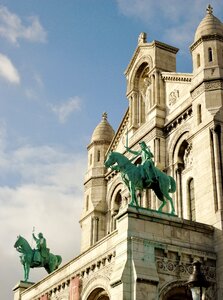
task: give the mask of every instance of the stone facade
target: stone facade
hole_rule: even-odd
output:
[[[206,299],[223,300],[223,280],[222,193],[223,101],[223,25],[213,14],[210,5],[207,14],[198,26],[191,49],[193,74],[176,73],[176,56],[178,49],[157,41],[147,42],[146,33],[141,33],[138,40],[138,45],[126,70],[128,109],[115,134],[107,119],[107,115],[103,114],[102,120],[93,133],[88,149],[88,167],[85,179],[84,206],[80,221],[82,233],[81,254],[65,265],[39,282],[28,287],[22,282],[15,287],[15,300],[60,299],[86,300],[147,299],[155,300],[192,299],[186,283],[192,271],[192,263],[196,258],[201,261],[204,274],[210,283]],[[125,151],[126,142],[132,150],[139,150],[139,143],[143,139],[154,154],[154,163],[160,169],[175,178],[177,185],[177,190],[173,197],[177,216],[170,216],[168,206],[164,213],[158,213],[159,201],[150,190],[145,191],[141,198],[140,208],[128,206],[130,196],[118,172],[105,169],[104,161],[108,152],[114,150],[132,158],[131,154]]]

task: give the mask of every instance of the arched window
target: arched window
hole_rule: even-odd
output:
[[[198,52],[197,57],[197,68],[201,67],[200,66],[200,54]]]
[[[192,177],[188,182],[188,193],[189,207],[190,219],[193,221],[197,220],[196,219],[195,202],[194,189],[194,180]]]
[[[100,160],[100,150],[98,150],[97,153],[97,162],[101,161]]]
[[[117,215],[121,205],[122,199],[121,195],[121,191],[122,190],[118,191],[115,197],[114,204],[111,217],[112,217],[111,224],[111,231],[115,230],[116,228],[116,221],[115,216]]]
[[[211,47],[209,47],[208,50],[208,61],[211,62],[213,61],[213,51]]]
[[[201,104],[198,104],[197,107],[197,125],[199,125],[202,121],[202,117]]]

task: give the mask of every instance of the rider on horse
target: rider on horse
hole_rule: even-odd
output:
[[[146,144],[144,141],[139,142],[139,143],[141,150],[139,151],[134,151],[127,147],[125,147],[127,151],[135,155],[131,160],[131,161],[135,159],[136,157],[141,156],[142,162],[141,160],[141,165],[139,165],[142,178],[148,183],[152,183],[152,182],[157,180],[157,174],[156,169],[154,165],[154,163],[152,159],[154,156],[150,149]]]
[[[36,243],[37,249],[35,250],[34,257],[34,261],[38,264],[40,264],[48,258],[49,254],[49,248],[47,248],[46,244],[46,240],[41,232],[40,234],[39,232],[38,237],[38,239],[33,232],[33,237]]]

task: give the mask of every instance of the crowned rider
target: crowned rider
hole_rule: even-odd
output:
[[[38,239],[33,232],[33,237],[36,243],[37,250],[35,254],[35,261],[36,259],[37,263],[40,263],[47,258],[49,253],[49,249],[48,249],[46,244],[46,240],[41,232],[40,234],[39,232],[38,237]]]
[[[141,175],[143,179],[149,183],[151,183],[155,180],[157,180],[157,174],[156,169],[154,165],[154,163],[152,159],[154,156],[150,149],[143,140],[142,142],[139,142],[140,148],[141,148],[140,151],[134,151],[127,147],[125,147],[127,151],[135,155],[131,160],[134,160],[136,157],[141,156],[142,161],[141,162],[140,171],[141,169]]]

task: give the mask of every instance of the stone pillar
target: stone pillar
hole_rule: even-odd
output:
[[[138,105],[138,99],[137,95],[138,96],[136,92],[135,91],[132,95],[133,99],[133,124],[131,124],[135,127],[139,126],[138,125],[138,123],[139,119],[138,121],[139,116]]]
[[[154,154],[155,158],[155,163],[156,165],[160,163],[160,138],[155,138],[154,142],[154,146],[155,150],[154,153],[155,155]]]
[[[92,241],[94,245],[98,240],[99,226],[99,218],[97,217],[93,217],[92,220]]]
[[[13,289],[14,295],[14,300],[19,300],[21,299],[21,295],[23,291],[24,291],[35,283],[31,282],[28,282],[20,281],[20,283],[19,281]]]
[[[155,73],[155,102],[156,104],[160,104],[160,84],[159,77],[159,73],[157,70]]]
[[[219,136],[220,131],[219,133],[220,126],[214,126],[216,127],[212,130],[213,138],[213,143],[214,157],[214,161],[216,176],[216,183],[217,197],[218,209],[221,210],[222,210],[222,185],[221,166],[220,155]]]
[[[155,80],[154,73],[151,77],[151,79],[152,85],[151,83],[152,93],[151,105],[152,107],[155,103]]]
[[[179,165],[176,169],[176,176],[177,192],[176,190],[177,196],[177,208],[176,210],[179,217],[182,218],[183,216],[182,198],[182,169]]]
[[[165,98],[164,85],[164,81],[161,77],[160,79],[160,103],[162,106],[165,105]]]

